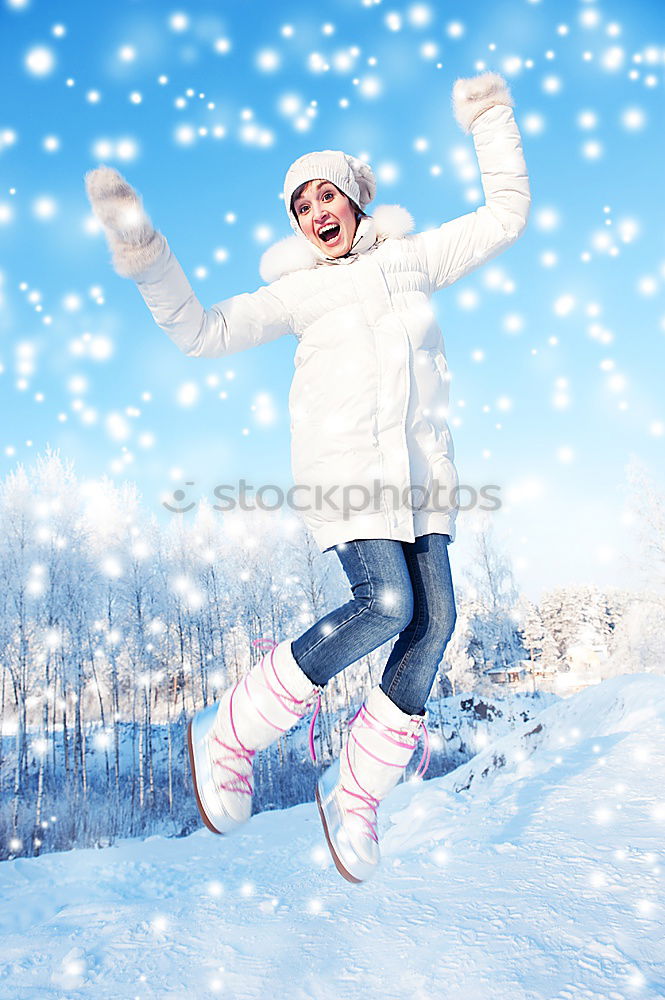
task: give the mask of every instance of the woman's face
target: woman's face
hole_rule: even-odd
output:
[[[356,214],[350,200],[329,181],[318,179],[310,182],[299,197],[294,203],[294,209],[302,232],[313,244],[324,249],[327,255],[337,257],[344,255],[351,249],[357,226]],[[327,241],[322,237],[330,227],[335,227],[331,232],[331,238]]]

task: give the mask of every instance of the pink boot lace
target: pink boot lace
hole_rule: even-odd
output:
[[[287,711],[298,718],[302,718],[302,701],[298,701],[287,689],[278,676],[273,659],[273,652],[278,642],[268,638],[260,638],[252,641],[252,645],[268,644],[267,651],[259,663],[266,685]],[[230,722],[237,746],[227,745],[214,733],[213,740],[235,758],[250,763],[257,752],[243,746],[238,737],[233,718],[233,697],[240,684],[244,684],[247,695],[253,702],[246,675],[233,687],[229,701],[229,710]],[[253,791],[251,775],[244,775],[221,759],[216,759],[214,763],[230,771],[236,777],[227,782],[223,782],[217,785],[218,789],[240,792],[251,795]],[[314,724],[320,710],[322,688],[316,687],[318,694],[317,706],[310,724],[309,735],[309,746],[312,759],[316,763],[313,738]],[[270,652],[270,664],[274,678],[282,689],[283,693],[277,690],[271,685],[265,669],[267,652]],[[286,732],[290,727],[281,728],[263,715],[255,705],[255,709],[262,719],[281,732]]]
[[[358,781],[351,764],[348,746],[352,737],[359,748],[374,759],[385,765],[403,769],[404,765],[382,759],[373,754],[361,743],[353,729],[350,729],[345,749],[349,770],[357,786],[362,789],[362,793],[354,792],[341,783],[340,788],[347,794],[361,800],[362,804],[347,810],[348,813],[357,816],[367,825],[371,839],[378,844],[378,838],[376,826],[376,813],[380,800],[364,790]],[[383,737],[396,746],[414,749],[422,733],[425,738],[425,745],[415,777],[421,777],[428,769],[430,758],[429,734],[423,717],[418,733],[414,735],[405,730],[396,729],[379,722],[367,709],[364,703],[350,721],[349,727],[360,714],[361,722],[380,732]],[[399,737],[408,737],[410,742],[394,738],[388,734],[392,733]],[[371,818],[363,814],[362,810],[369,810]],[[419,771],[424,759],[425,767]]]

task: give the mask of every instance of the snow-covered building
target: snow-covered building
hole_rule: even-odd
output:
[[[607,644],[601,643],[591,643],[584,640],[573,645],[568,648],[566,658],[571,670],[582,673],[596,672],[607,658],[608,654]]]
[[[483,673],[490,678],[492,682],[499,685],[520,684],[525,680],[526,675],[526,671],[520,663],[514,663],[514,664],[492,667],[484,670]]]
[[[557,693],[571,694],[581,690],[590,685],[597,684],[601,679],[602,664],[609,658],[607,644],[589,641],[583,639],[568,647],[566,654],[565,663],[569,669],[557,675]]]

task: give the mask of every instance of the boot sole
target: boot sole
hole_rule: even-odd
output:
[[[199,795],[196,774],[192,741],[192,721],[188,723],[187,736],[187,740],[190,768],[195,796],[198,809],[202,820],[205,825],[212,833],[223,836],[223,832],[214,827],[208,818],[205,811]]]
[[[318,783],[315,792],[315,797],[325,836],[333,861],[339,873],[348,881],[355,884],[361,884],[362,880],[359,879],[350,874],[342,864],[335,851],[330,838],[326,821],[320,801]]]

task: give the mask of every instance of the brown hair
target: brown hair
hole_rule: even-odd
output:
[[[306,181],[296,188],[291,197],[290,211],[293,213],[300,227],[298,216],[295,210],[295,201],[302,196],[304,191],[312,181]],[[343,192],[332,182],[330,182],[335,189],[346,197],[353,208],[356,215],[356,223],[362,218],[366,216],[366,212],[362,211],[355,201]]]

